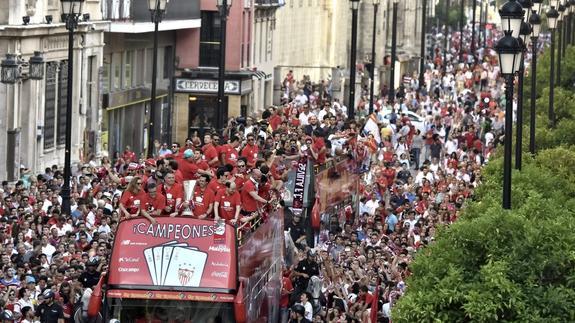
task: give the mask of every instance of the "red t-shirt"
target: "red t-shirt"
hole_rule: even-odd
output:
[[[241,156],[246,158],[247,160],[247,164],[252,167],[254,167],[258,156],[259,149],[257,145],[251,145],[247,144],[244,148],[241,153]]]
[[[183,159],[185,160],[178,161],[179,167],[178,171],[179,170],[183,174],[183,181],[196,179],[196,173],[198,169],[198,165],[193,162]]]
[[[208,184],[207,189],[211,189],[215,196],[219,191],[226,189],[225,188],[225,184],[222,184],[218,182],[214,177]]]
[[[202,147],[202,152],[205,157],[207,163],[209,164],[210,161],[218,157],[218,153],[216,148],[211,143]]]
[[[158,187],[159,191],[160,192],[165,196],[166,200],[166,206],[168,205],[172,207],[173,211],[176,206],[176,200],[179,198],[183,200],[184,197],[183,188],[182,184],[176,183],[171,187],[167,187],[163,184],[162,184]]]
[[[193,210],[193,214],[197,217],[206,213],[208,209],[210,204],[214,202],[215,195],[212,190],[207,188],[203,189],[199,186],[195,186],[192,201],[194,207]]]
[[[326,160],[326,152],[319,152],[325,147],[325,143],[323,138],[319,137],[315,138],[313,143],[312,148],[318,155],[316,162],[319,164],[324,164]]]
[[[223,154],[223,160],[224,164],[230,164],[235,167],[239,154],[237,150],[230,144],[226,144],[222,146],[221,145],[220,153]]]
[[[166,200],[165,196],[159,193],[156,193],[156,197],[152,198],[150,194],[147,194],[147,203],[146,203],[148,212],[149,211],[160,210],[163,210],[166,206]]]
[[[280,308],[287,308],[289,305],[289,301],[290,293],[292,293],[294,289],[291,280],[287,277],[282,277],[282,288],[280,302]]]
[[[214,201],[219,203],[219,216],[226,220],[231,220],[235,218],[236,207],[241,205],[241,199],[240,195],[236,190],[232,195],[228,195],[226,190],[222,190],[217,194]]]
[[[142,190],[137,194],[133,194],[132,192],[125,190],[121,198],[120,202],[126,209],[130,214],[137,214],[139,206],[145,206],[147,202],[147,194]]]
[[[242,210],[249,212],[253,212],[257,211],[257,202],[249,193],[253,191],[257,193],[256,186],[254,182],[251,179],[247,179],[244,184],[241,191],[241,196]]]

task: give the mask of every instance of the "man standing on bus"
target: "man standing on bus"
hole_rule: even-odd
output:
[[[152,223],[156,223],[156,220],[149,215],[145,209],[147,202],[147,196],[142,187],[143,183],[141,178],[139,176],[135,176],[130,182],[126,190],[123,194],[120,200],[119,208],[124,218],[130,218],[135,217],[140,215],[146,218]]]
[[[258,195],[258,187],[262,174],[259,169],[255,168],[250,174],[248,180],[244,184],[241,191],[241,202],[242,206],[241,215],[247,216],[252,213],[257,211],[258,207],[257,202],[265,204],[269,202]]]
[[[192,201],[187,201],[193,205],[193,212],[194,216],[200,219],[210,218],[213,214],[213,204],[215,196],[214,192],[210,189],[207,189],[207,185],[210,177],[204,174],[198,177],[197,181],[192,197]]]
[[[214,202],[215,220],[224,219],[227,223],[235,224],[239,220],[241,205],[241,199],[239,194],[236,190],[236,186],[235,182],[230,181],[225,183],[226,189],[219,191],[216,195]]]

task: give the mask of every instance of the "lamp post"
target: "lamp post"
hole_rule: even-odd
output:
[[[444,29],[444,38],[443,59],[442,61],[443,65],[443,70],[446,71],[447,69],[447,55],[448,47],[447,49],[448,39],[448,30],[449,32],[448,26],[449,4],[449,0],[445,0],[444,12],[445,16]]]
[[[554,97],[555,76],[554,74],[555,64],[554,60],[555,50],[555,29],[557,26],[557,20],[559,16],[559,12],[555,8],[554,3],[556,6],[557,0],[550,0],[550,9],[546,12],[548,27],[551,32],[550,60],[550,77],[549,102],[548,115],[550,127],[555,127]]]
[[[472,57],[475,58],[475,54],[476,44],[475,40],[476,30],[476,14],[477,0],[473,0],[472,11],[472,30],[471,43],[471,47],[470,49]]]
[[[419,85],[420,90],[424,87],[425,79],[424,81],[425,66],[426,54],[425,56],[426,40],[426,29],[427,15],[426,17],[427,11],[427,0],[422,0],[422,14],[421,37],[421,43],[420,54],[421,58],[420,62]]]
[[[355,116],[355,93],[356,71],[357,40],[357,29],[358,11],[360,0],[350,0],[350,7],[352,11],[352,25],[350,65],[350,74],[349,97],[349,118],[354,120]]]
[[[34,80],[42,80],[44,77],[44,62],[41,51],[34,51],[34,56],[31,57],[28,62],[17,59],[15,54],[6,53],[6,57],[0,64],[1,69],[0,78],[0,82],[6,84],[13,84],[17,82],[22,78],[20,70],[22,66],[28,66],[29,68],[28,78]]]
[[[73,61],[74,31],[77,26],[79,17],[81,14],[84,0],[61,0],[62,13],[61,18],[66,24],[66,28],[68,31],[68,49],[67,92],[66,119],[64,171],[64,180],[61,192],[62,202],[62,212],[67,215],[71,215],[70,202],[70,197],[71,189],[70,184],[71,176],[71,148],[72,126],[72,111],[73,83]]]
[[[521,59],[522,49],[520,42],[517,38],[513,36],[514,30],[519,36],[519,29],[523,16],[523,8],[514,0],[510,0],[503,5],[499,11],[501,18],[505,36],[499,40],[495,48],[499,55],[499,61],[501,72],[506,81],[506,101],[504,149],[504,161],[503,192],[502,207],[505,209],[511,209],[511,171],[513,119],[512,120],[513,110],[513,87],[514,75],[519,64],[517,62]]]
[[[459,54],[459,61],[463,63],[463,40],[464,18],[465,14],[464,12],[466,0],[461,0],[460,10],[459,25],[460,35]]]
[[[575,44],[575,0],[570,0],[571,9],[570,9],[572,17],[571,18],[571,31],[572,31],[569,35],[570,40],[570,44],[573,45]]]
[[[535,137],[536,115],[536,83],[537,63],[538,39],[541,27],[541,19],[539,15],[540,8],[542,0],[534,0],[533,5],[533,10],[529,22],[532,28],[531,38],[532,46],[531,76],[531,87],[530,110],[530,136],[529,149],[531,154],[535,155]]]
[[[557,81],[556,81],[558,86],[561,86],[561,61],[562,57],[563,37],[563,21],[565,10],[565,6],[561,3],[558,8],[559,14],[557,27],[558,33],[558,39],[557,62]]]
[[[391,56],[390,80],[389,95],[389,100],[392,105],[395,97],[395,83],[394,85],[395,77],[395,63],[397,59],[396,47],[397,43],[397,24],[398,4],[399,0],[393,0],[392,23],[392,33]]]
[[[217,96],[218,104],[218,122],[222,121],[221,117],[226,109],[224,101],[225,101],[225,79],[226,59],[227,19],[229,15],[230,9],[232,5],[232,0],[217,0],[216,5],[219,11],[220,19],[220,34],[219,59],[220,59],[218,71],[218,92]]]
[[[148,128],[148,141],[147,158],[153,158],[154,150],[154,122],[156,115],[155,111],[156,109],[156,90],[157,68],[158,37],[159,24],[162,20],[166,7],[167,0],[148,0],[148,7],[151,16],[151,20],[154,24],[153,47],[152,70],[151,97],[150,95],[150,110]]]
[[[564,35],[563,40],[562,57],[565,57],[566,49],[570,42],[569,38],[571,33],[571,5],[570,0],[565,0],[565,8],[566,8],[564,16]]]
[[[372,35],[372,39],[371,68],[370,74],[371,78],[370,87],[370,93],[369,112],[370,116],[373,112],[374,102],[374,94],[375,74],[374,76],[375,70],[375,65],[376,61],[375,59],[376,51],[375,53],[376,39],[377,15],[380,0],[373,0],[373,22]]]
[[[522,166],[522,150],[523,128],[523,88],[524,84],[525,62],[524,53],[527,51],[529,39],[531,32],[531,27],[527,22],[523,21],[521,25],[520,34],[520,39],[523,45],[520,62],[520,66],[518,70],[518,90],[516,120],[516,133],[515,156],[515,169],[521,170]],[[528,3],[528,7],[523,7],[524,11],[530,12],[532,4]],[[530,14],[526,15],[530,17]]]

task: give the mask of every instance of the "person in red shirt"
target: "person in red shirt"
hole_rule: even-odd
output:
[[[235,183],[236,183],[236,189],[241,190],[246,180],[248,180],[248,172],[246,162],[247,164],[246,158],[242,157],[240,157],[237,162],[236,167],[233,174]]]
[[[194,216],[200,219],[208,218],[213,216],[213,203],[215,195],[211,189],[207,189],[207,184],[209,180],[209,176],[205,175],[198,176],[197,182],[192,196],[192,201],[188,201],[193,205],[193,212]]]
[[[229,164],[235,167],[238,159],[239,155],[237,148],[240,144],[240,138],[234,134],[231,138],[229,143],[221,146],[220,151],[220,159],[223,165]]]
[[[198,151],[194,152],[193,150],[189,149],[184,152],[182,160],[178,161],[178,167],[181,172],[182,176],[182,181],[193,180],[197,179],[198,175],[205,174],[211,175],[210,170],[208,165],[205,161],[201,160],[201,153]]]
[[[209,166],[213,168],[218,166],[219,164],[218,153],[216,148],[212,143],[212,137],[209,133],[204,136],[204,145],[202,148],[202,152]]]
[[[226,182],[226,189],[219,191],[216,195],[214,203],[215,220],[225,219],[227,223],[233,224],[237,223],[240,217],[241,203],[241,199],[240,195],[236,190],[236,186],[234,182]]]
[[[322,133],[320,129],[315,129],[312,134],[313,143],[310,150],[312,158],[315,160],[316,164],[322,165],[326,162],[327,152],[325,142],[322,136]]]
[[[122,156],[122,158],[126,163],[135,162],[137,161],[136,155],[132,150],[131,152],[131,147],[128,145],[125,150]]]
[[[259,147],[256,145],[255,140],[255,136],[252,134],[248,134],[247,137],[247,144],[243,149],[241,153],[241,156],[246,158],[248,166],[251,168],[255,167],[255,164],[257,160],[259,151]]]
[[[268,201],[258,195],[258,184],[262,176],[261,171],[256,168],[251,173],[247,181],[245,182],[241,191],[242,215],[248,215],[252,213],[257,211],[258,207],[258,203],[268,204]]]
[[[275,112],[272,116],[269,121],[269,123],[273,131],[277,130],[283,120],[283,109],[280,107],[278,107]]]
[[[218,192],[224,189],[225,189],[225,185],[230,175],[230,170],[225,166],[218,168],[216,172],[216,178],[213,178],[209,183],[207,187],[211,190],[212,190],[215,196]]]
[[[160,216],[165,208],[166,206],[166,199],[164,195],[158,194],[157,189],[158,191],[158,186],[154,183],[150,183],[147,187],[148,194],[147,197],[147,207],[148,213],[152,216]]]
[[[142,190],[142,179],[136,175],[130,182],[126,190],[122,195],[121,200],[120,198],[119,208],[125,218],[131,218],[136,217],[140,215],[144,217],[154,224],[157,221],[149,215],[145,209],[145,206],[147,202],[147,197],[146,193]]]
[[[160,192],[165,196],[166,200],[166,206],[164,210],[164,214],[172,216],[176,216],[180,207],[182,204],[183,197],[184,197],[182,184],[176,183],[174,173],[169,173],[165,175],[164,184],[161,184],[159,187]],[[184,208],[188,205],[183,205]]]

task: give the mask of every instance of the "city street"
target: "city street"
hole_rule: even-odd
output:
[[[0,321],[5,322],[77,323],[236,322],[302,323],[311,322],[566,322],[573,321],[575,232],[572,217],[575,212],[575,121],[575,0],[309,0],[169,0],[28,0],[0,3],[0,148],[4,159],[0,161]]]

